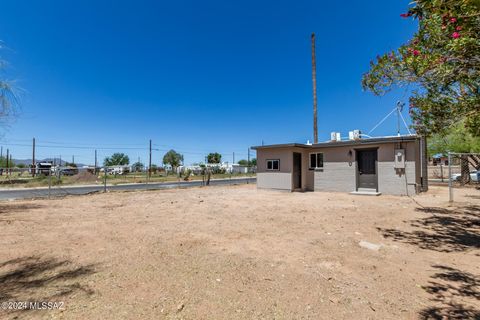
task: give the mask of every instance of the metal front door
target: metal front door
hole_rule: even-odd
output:
[[[358,177],[358,188],[366,188],[378,190],[377,180],[377,170],[376,166],[377,158],[377,150],[357,150]]]
[[[296,153],[295,151],[293,154],[293,189],[301,189],[301,169],[302,157],[301,153]]]

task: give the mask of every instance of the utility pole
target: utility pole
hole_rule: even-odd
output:
[[[75,159],[73,154],[72,157],[72,164],[75,164]]]
[[[317,94],[316,89],[317,91],[316,78],[316,65],[315,44],[315,35],[316,34],[312,33],[311,38],[312,63],[312,75],[313,97],[313,123],[314,139],[314,143],[318,143],[318,137],[317,116]]]
[[[35,154],[35,138],[33,138],[32,145],[32,177],[34,177],[36,172]]]
[[[151,165],[152,157],[152,141],[150,138],[149,143],[149,160],[148,175],[149,179],[151,176],[151,167],[152,163]]]
[[[95,158],[94,171],[95,176],[97,173],[97,151],[95,148]]]
[[[233,160],[232,164],[235,164],[235,152],[233,152]]]
[[[3,158],[3,146],[1,146],[0,149],[0,158]]]
[[[247,155],[247,162],[248,168],[247,172],[248,170],[247,174],[250,170],[249,171],[250,167],[250,148],[248,148]]]

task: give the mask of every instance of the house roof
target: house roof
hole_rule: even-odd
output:
[[[310,145],[298,143],[287,143],[285,144],[278,144],[268,145],[256,146],[252,146],[251,149],[255,149],[253,150],[260,149],[277,148],[296,147],[305,148],[309,148],[312,146]]]
[[[255,150],[259,149],[280,148],[290,147],[311,148],[335,147],[346,146],[364,145],[373,144],[394,143],[412,141],[419,139],[419,136],[415,135],[406,135],[404,136],[390,136],[380,137],[364,138],[356,140],[329,141],[313,144],[301,144],[297,143],[277,144],[272,145],[256,146],[251,148]]]

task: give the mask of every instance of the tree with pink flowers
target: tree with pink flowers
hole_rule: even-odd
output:
[[[401,13],[400,17],[418,23],[418,30],[409,41],[396,50],[377,57],[376,61],[371,62],[370,70],[363,76],[362,83],[363,87],[377,95],[383,95],[393,88],[411,85],[410,112],[417,133],[429,135],[447,133],[450,128],[459,124],[466,127],[473,136],[480,136],[480,0],[416,0],[405,13]]]

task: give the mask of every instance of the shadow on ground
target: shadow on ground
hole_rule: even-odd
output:
[[[38,209],[43,207],[45,206],[35,203],[14,203],[10,204],[6,203],[0,203],[0,214],[12,213],[16,212],[20,212],[34,209]]]
[[[427,216],[407,222],[414,230],[410,231],[405,231],[394,229],[377,228],[385,238],[389,238],[404,243],[417,246],[422,249],[426,249],[445,253],[456,252],[462,252],[480,249],[480,206],[474,205],[468,205],[451,209],[436,207],[423,207],[415,209],[428,215]],[[436,273],[431,276],[431,280],[424,288],[431,296],[432,306],[421,310],[419,315],[421,319],[480,319],[480,311],[474,307],[480,300],[480,279],[476,275],[443,265],[433,265]]]
[[[89,295],[95,293],[86,285],[82,284],[87,277],[95,273],[95,265],[78,266],[67,260],[61,260],[53,258],[44,258],[36,256],[29,256],[6,261],[0,263],[0,301],[44,301],[57,302],[69,295],[79,292]]]
[[[426,249],[443,252],[457,252],[480,248],[480,206],[474,205],[469,205],[453,209],[449,209],[438,207],[426,207],[415,209],[429,215],[409,222],[411,226],[416,229],[412,231],[405,231],[394,229],[377,228],[385,238],[390,238],[396,241],[415,245],[423,249]]]
[[[457,269],[441,265],[433,265],[437,272],[431,278],[427,286],[422,287],[432,295],[431,301],[433,302],[434,306],[426,308],[420,311],[420,319],[480,319],[480,311],[471,306],[468,302],[480,301],[480,281],[479,277],[467,272],[463,272]]]

